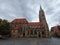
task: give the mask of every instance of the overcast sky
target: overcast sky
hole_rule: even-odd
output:
[[[45,12],[46,19],[49,26],[49,28],[55,25],[56,25],[60,24],[60,0],[0,0],[0,18],[5,19],[6,19],[11,22],[13,20],[16,18],[25,18],[30,22],[36,22],[37,21],[38,23],[39,19],[39,14],[40,4]]]

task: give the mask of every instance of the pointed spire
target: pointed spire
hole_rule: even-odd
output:
[[[42,10],[42,7],[40,5],[40,10]]]

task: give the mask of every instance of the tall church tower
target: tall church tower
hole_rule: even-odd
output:
[[[39,21],[43,23],[45,33],[46,37],[49,37],[49,30],[48,25],[46,20],[44,11],[41,7],[40,5],[39,17]]]

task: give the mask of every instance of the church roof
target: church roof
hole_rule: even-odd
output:
[[[29,24],[27,20],[23,18],[24,19],[16,19],[11,22],[11,23],[15,23],[13,24],[18,23],[24,23],[22,24],[27,23],[28,26],[38,26],[42,25],[42,22],[30,22]]]
[[[40,22],[32,22],[27,24],[29,25],[27,26],[42,26],[42,23]]]
[[[60,25],[56,25],[58,26],[54,26],[51,28],[60,28]]]
[[[16,27],[13,28],[13,30],[18,30],[20,28],[17,24]]]
[[[16,19],[11,22],[12,23],[28,23],[28,21],[24,18],[22,19]]]

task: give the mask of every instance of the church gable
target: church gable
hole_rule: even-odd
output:
[[[11,22],[12,23],[24,23],[22,24],[27,23],[29,22],[27,20],[23,18],[24,19],[16,19]]]

